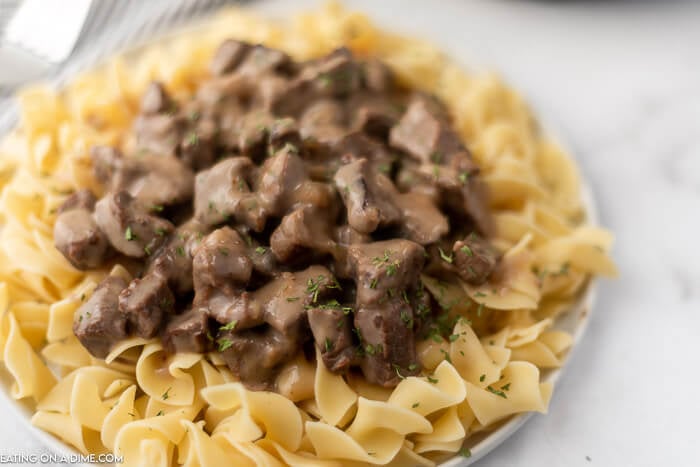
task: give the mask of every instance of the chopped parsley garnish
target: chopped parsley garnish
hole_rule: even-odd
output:
[[[407,328],[412,328],[413,326],[413,319],[409,312],[403,309],[400,312],[400,317],[402,321],[403,321]]]
[[[227,338],[221,338],[217,340],[218,348],[219,352],[223,352],[229,348],[233,345],[233,341]]]
[[[229,256],[229,252],[228,249],[224,248],[219,248],[219,252],[224,256]]]
[[[164,414],[163,410],[159,410],[156,414],[156,416],[163,416]]]
[[[412,408],[416,408],[419,407],[420,403],[419,402],[415,402],[412,406]]]
[[[507,391],[511,388],[510,387],[511,383],[508,383],[501,387],[502,390]]]
[[[460,455],[466,458],[468,458],[472,456],[472,454],[469,448],[461,448],[459,452]]]
[[[163,393],[162,398],[163,400],[167,400],[169,397],[169,392],[172,388],[170,387]]]
[[[468,256],[472,257],[474,254],[472,250],[469,246],[465,245],[464,245],[459,249],[463,252]]]
[[[185,255],[185,251],[183,246],[178,246],[176,249],[176,253],[180,256],[184,257]]]
[[[301,298],[299,297],[287,297],[286,300],[288,302],[294,302],[299,300]]]
[[[444,358],[447,362],[452,363],[451,357],[450,357],[449,353],[445,350],[441,348],[440,351],[445,357],[446,358]]]
[[[147,245],[145,246],[144,247],[144,251],[149,257],[152,253],[152,252],[149,246]]]
[[[83,303],[84,302],[86,297],[85,293],[83,293],[80,295],[80,299]]]
[[[366,344],[364,349],[367,354],[370,355],[375,355],[376,351],[375,347],[371,344]]]
[[[186,141],[187,144],[191,146],[196,146],[199,142],[199,137],[195,131],[191,131],[188,135]]]
[[[484,304],[482,303],[480,303],[478,308],[477,309],[477,316],[480,317],[482,313],[484,308]]]
[[[427,376],[427,379],[430,383],[435,384],[439,382],[439,380],[431,377],[429,376]]]
[[[482,374],[479,379],[480,382],[484,382],[486,375],[484,374]]]
[[[129,226],[128,226],[125,231],[125,235],[124,236],[127,241],[131,241],[135,239],[136,238],[132,231],[131,227]]]
[[[157,235],[162,237],[165,236],[166,232],[167,231],[163,228],[159,228],[161,227],[155,229],[156,236]]]
[[[398,261],[397,262],[387,265],[386,269],[387,271],[387,276],[391,276],[395,275],[397,271]]]
[[[462,184],[466,184],[469,179],[470,175],[468,172],[461,172],[458,177],[460,181]]]
[[[417,369],[417,365],[414,363],[413,363],[409,365],[408,368],[409,371],[413,371]]]
[[[503,391],[499,390],[496,389],[489,385],[486,389],[490,392],[496,395],[505,399],[507,398],[506,394]]]
[[[472,266],[468,266],[468,272],[469,270],[470,277],[476,277],[477,275],[475,271]]]
[[[449,337],[449,341],[452,342],[454,342],[458,340],[459,339],[459,335],[457,334],[451,334]]]
[[[441,259],[446,262],[450,264],[454,263],[453,262],[453,255],[450,253],[448,256],[440,247],[438,248]]]
[[[318,299],[318,295],[320,291],[320,286],[325,277],[324,275],[319,275],[317,281],[314,281],[311,277],[307,281],[307,293],[312,294],[312,303],[316,303]]]
[[[151,210],[157,212],[161,212],[164,210],[164,206],[162,205],[152,205],[151,208]]]
[[[219,330],[228,331],[234,330],[238,322],[237,320],[232,320],[232,321],[225,325],[219,328],[221,329]]]
[[[325,349],[326,353],[331,352],[333,349],[333,342],[328,338],[326,338],[325,341]]]
[[[266,248],[262,246],[258,246],[257,248],[256,246],[255,252],[260,255],[264,255],[267,250]]]
[[[393,366],[397,375],[400,379],[405,379],[405,376],[401,374],[401,367],[397,364],[393,364]]]
[[[372,279],[372,280],[369,287],[372,289],[376,289],[378,282],[376,278],[374,279]]]

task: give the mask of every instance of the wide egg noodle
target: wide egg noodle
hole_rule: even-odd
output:
[[[186,34],[144,49],[137,57],[119,57],[75,78],[61,93],[36,85],[20,93],[20,124],[0,142],[0,356],[13,380],[11,395],[36,407],[32,422],[83,453],[116,452],[128,466],[213,465],[257,466],[430,465],[459,449],[465,439],[521,412],[546,411],[553,387],[541,381],[541,369],[560,367],[573,340],[569,334],[552,328],[555,319],[571,308],[593,274],[616,275],[616,268],[609,255],[613,237],[604,230],[586,225],[577,167],[561,148],[542,133],[523,99],[493,74],[468,74],[429,43],[378,30],[365,14],[345,11],[335,3],[299,16],[285,25],[236,10],[224,11],[193,37]],[[297,359],[286,368],[289,378],[279,380],[282,394],[247,391],[227,368],[220,354],[167,356],[157,340],[129,339],[114,347],[105,360],[93,358],[72,333],[74,312],[107,274],[132,279],[124,266],[89,272],[76,271],[53,246],[52,233],[58,207],[70,192],[83,188],[102,193],[92,174],[88,148],[98,143],[133,148],[133,136],[125,135],[137,113],[141,94],[151,80],[160,80],[176,96],[190,96],[207,74],[207,65],[217,45],[229,36],[282,49],[298,59],[312,59],[345,44],[360,58],[374,56],[389,64],[402,84],[436,94],[449,107],[455,126],[474,157],[489,188],[497,233],[491,242],[504,254],[498,275],[483,287],[422,277],[426,288],[456,323],[449,339],[437,336],[417,345],[424,376],[404,378],[394,390],[371,385],[357,375],[334,376],[320,362]]]

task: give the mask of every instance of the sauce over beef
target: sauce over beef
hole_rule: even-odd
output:
[[[56,248],[79,270],[98,269],[120,261],[133,266],[136,277],[129,283],[118,277],[107,277],[76,313],[74,333],[91,354],[103,359],[114,344],[130,336],[161,337],[167,352],[219,352],[229,368],[248,388],[271,390],[281,368],[301,353],[310,359],[314,345],[331,372],[361,371],[369,382],[392,388],[401,378],[421,372],[415,346],[439,310],[420,280],[422,271],[456,277],[475,285],[487,281],[499,258],[487,240],[493,230],[484,185],[467,148],[462,144],[443,105],[432,97],[400,87],[389,68],[377,60],[360,61],[344,48],[312,61],[296,62],[280,51],[227,39],[211,61],[210,76],[189,99],[175,100],[160,83],[152,83],[144,94],[133,129],[137,150],[131,155],[112,147],[93,147],[91,154],[95,177],[106,190],[100,200],[87,190],[76,192],[60,208],[54,231]]]

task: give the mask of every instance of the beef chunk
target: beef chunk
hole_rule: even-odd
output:
[[[323,96],[342,97],[358,89],[361,83],[361,70],[358,64],[353,58],[351,52],[346,48],[339,48],[327,55],[316,61],[312,62],[303,69],[300,74],[300,79],[306,81],[313,83],[313,87],[317,94]]]
[[[224,223],[232,218],[256,231],[261,231],[265,225],[267,214],[256,193],[251,192],[250,185],[254,175],[254,165],[250,159],[243,157],[236,157],[223,160],[209,169],[198,173],[195,184],[195,216],[197,220],[208,226]]]
[[[193,288],[192,259],[194,250],[203,236],[204,226],[196,221],[190,221],[178,227],[159,250],[149,258],[147,272],[158,274],[167,280],[170,288],[178,295],[188,294]]]
[[[352,245],[348,249],[348,261],[353,269],[357,290],[356,311],[354,317],[355,327],[358,329],[365,355],[360,366],[369,382],[388,387],[396,385],[400,377],[416,373],[418,369],[416,358],[413,326],[414,320],[414,312],[406,291],[415,287],[424,264],[424,249],[419,245],[410,241],[401,239],[373,243]]]
[[[209,70],[214,75],[223,75],[234,71],[241,62],[250,49],[250,45],[233,39],[227,39],[217,49],[210,63]]]
[[[162,84],[158,82],[151,82],[146,89],[141,100],[140,108],[142,113],[148,115],[170,112],[175,109],[175,103],[170,97]]]
[[[422,246],[409,240],[396,239],[365,244],[353,244],[348,249],[348,261],[353,270],[357,288],[357,302],[365,306],[383,303],[389,295],[400,295],[403,290],[416,283],[424,264],[424,250]]]
[[[202,353],[207,351],[210,347],[209,331],[208,326],[208,317],[205,311],[200,309],[192,309],[172,319],[168,324],[164,332],[163,337],[164,346],[167,351],[172,354],[182,352]]]
[[[371,59],[362,64],[362,83],[367,90],[377,93],[391,92],[395,86],[395,78],[390,68],[379,60]]]
[[[271,214],[281,216],[296,203],[298,193],[308,178],[303,162],[294,147],[286,147],[267,159],[260,170],[260,180],[258,186],[258,196],[265,210]]]
[[[357,243],[370,243],[372,240],[371,236],[359,232],[354,229],[348,225],[341,225],[335,229],[334,236],[335,241],[339,244],[344,246],[348,246]]]
[[[235,333],[230,331],[219,332],[216,341],[228,368],[251,390],[274,390],[274,378],[280,365],[294,357],[299,347],[298,337],[286,335],[269,326]]]
[[[298,152],[302,146],[302,142],[297,123],[294,119],[288,117],[274,120],[270,125],[268,129],[268,154],[274,154],[283,149],[286,145],[290,145],[294,148],[294,152]]]
[[[73,327],[73,332],[85,348],[96,358],[105,358],[113,345],[127,337],[126,327],[127,323],[126,318],[119,312],[119,294],[127,285],[123,278],[109,276],[102,281],[87,300],[76,311]]]
[[[309,205],[305,205],[295,210],[283,218],[280,224],[273,233],[270,239],[271,250],[278,261],[287,262],[293,259],[308,249],[328,254],[335,254],[335,243],[331,237],[331,224],[325,213],[316,208]]]
[[[355,354],[352,339],[352,320],[349,314],[350,308],[343,309],[340,305],[333,305],[324,307],[311,307],[307,313],[310,326],[316,345],[321,352],[324,363],[329,370],[335,373],[340,373],[346,371],[354,360]]]
[[[96,268],[102,265],[110,251],[109,244],[106,236],[98,227],[90,211],[80,206],[82,202],[77,194],[70,197],[62,207],[54,225],[54,242],[56,247],[71,264],[78,269],[84,270]],[[94,204],[94,197],[88,200],[90,204]]]
[[[195,290],[199,291],[206,287],[221,288],[234,284],[245,287],[251,277],[253,266],[248,254],[248,250],[244,241],[237,232],[229,227],[224,227],[214,231],[205,237],[195,251],[193,262],[193,269]]]
[[[150,338],[158,334],[162,323],[167,316],[172,313],[175,300],[173,295],[167,285],[166,279],[156,274],[147,274],[142,279],[136,278],[119,294],[119,310],[126,319],[130,330],[136,335],[143,338]]]
[[[356,95],[348,104],[352,110],[351,125],[352,130],[360,131],[386,142],[387,142],[390,130],[397,122],[400,115],[396,104],[387,98],[370,95]]]
[[[395,202],[401,211],[402,217],[402,233],[406,238],[422,245],[427,245],[435,242],[449,231],[449,225],[447,217],[439,210],[429,196],[421,193],[413,192],[396,195]]]
[[[418,160],[427,164],[447,162],[452,154],[465,151],[457,135],[450,127],[448,118],[444,109],[438,107],[434,101],[424,96],[417,96],[410,103],[406,111],[396,126],[391,129],[389,141],[391,145],[406,152]]]
[[[135,121],[134,125],[137,141],[141,149],[162,156],[178,156],[189,168],[200,169],[210,166],[214,159],[215,139],[217,131],[215,122],[210,118],[203,118],[200,106],[197,102],[188,103],[178,108],[160,83],[155,82],[150,85],[141,103],[141,113]]]
[[[279,50],[273,49],[260,45],[254,45],[248,52],[236,71],[237,74],[253,81],[267,74],[274,73],[288,74],[293,66],[290,57],[285,53]]]
[[[345,127],[345,110],[341,103],[335,100],[329,99],[320,99],[307,107],[303,112],[299,121],[300,131],[302,138],[306,141],[312,140],[322,144],[331,145],[340,141],[346,133]]]
[[[455,257],[455,264],[458,274],[465,282],[476,285],[486,282],[496,266],[498,259],[497,253],[489,243],[484,239],[476,235],[472,234],[461,241],[455,243],[453,249]]]
[[[81,189],[70,195],[58,208],[58,214],[75,209],[83,209],[92,212],[97,199],[89,189]]]
[[[152,215],[135,199],[128,193],[124,191],[110,193],[99,201],[95,207],[95,220],[98,226],[105,234],[114,248],[127,256],[139,258],[152,254],[163,243],[165,235],[169,234],[173,229],[173,225],[166,220]]]
[[[361,363],[363,373],[368,381],[385,387],[392,387],[397,385],[402,377],[418,374],[420,370],[416,355],[415,338],[413,328],[409,325],[413,319],[413,308],[401,298],[395,297],[378,306],[359,307],[355,315],[355,325],[361,337],[364,354]]]
[[[91,151],[93,166],[96,177],[101,182],[111,191],[126,191],[140,201],[146,206],[159,208],[165,205],[178,204],[192,199],[194,175],[191,170],[175,157],[143,154],[136,158],[126,158],[116,149],[104,146],[94,146]]]
[[[347,209],[348,223],[356,230],[363,233],[371,233],[379,227],[388,225],[398,222],[400,215],[399,209],[389,200],[392,186],[392,182],[381,174],[374,174],[370,170],[366,159],[359,159],[340,168],[336,173],[334,179],[339,192]]]

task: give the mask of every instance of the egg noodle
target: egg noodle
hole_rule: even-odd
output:
[[[379,30],[366,16],[331,4],[283,23],[264,20],[240,10],[226,10],[201,27],[111,61],[76,78],[59,92],[39,86],[20,93],[21,120],[0,146],[0,358],[14,381],[10,395],[35,407],[32,424],[56,436],[83,454],[112,452],[123,457],[126,465],[165,466],[176,464],[199,466],[358,466],[362,465],[429,466],[455,455],[468,455],[469,438],[517,414],[530,411],[546,412],[553,386],[541,382],[541,370],[559,367],[573,339],[569,334],[551,328],[557,316],[571,308],[592,275],[615,275],[615,267],[608,255],[612,240],[609,232],[586,224],[575,164],[542,134],[522,99],[493,75],[469,75],[428,43]],[[278,393],[249,391],[235,379],[217,354],[166,354],[159,340],[130,339],[116,346],[105,360],[94,359],[72,333],[73,314],[107,273],[131,279],[125,268],[84,272],[74,269],[54,247],[52,232],[58,206],[70,193],[83,187],[102,192],[91,171],[88,149],[95,144],[125,146],[141,94],[151,80],[160,80],[175,96],[190,96],[208,73],[207,65],[217,45],[229,37],[282,49],[298,59],[317,57],[345,44],[359,57],[376,56],[392,67],[401,83],[436,94],[450,109],[455,127],[472,153],[491,192],[490,201],[498,232],[492,243],[503,253],[504,277],[481,287],[422,278],[426,286],[449,313],[462,315],[448,340],[437,336],[418,345],[424,375],[404,378],[394,390],[372,386],[358,376],[341,376],[301,359],[288,369],[288,381]]]

